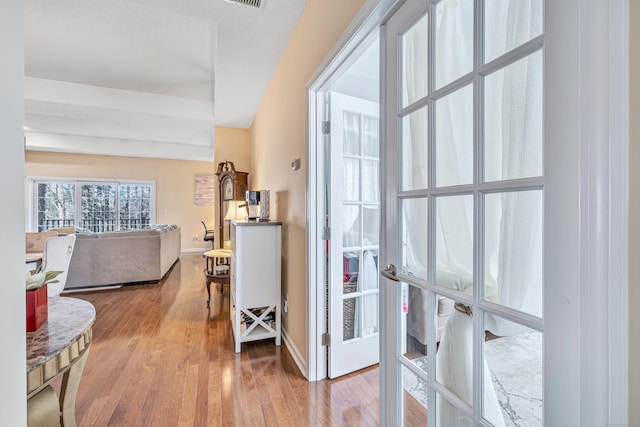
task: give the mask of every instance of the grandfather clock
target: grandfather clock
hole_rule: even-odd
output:
[[[219,248],[222,248],[224,244],[224,231],[225,225],[224,220],[228,207],[229,200],[245,200],[245,194],[248,188],[247,179],[249,173],[236,171],[233,162],[229,161],[225,161],[218,164],[216,175],[218,176],[219,185],[218,188],[218,205],[219,209],[218,216],[218,235],[217,239]]]

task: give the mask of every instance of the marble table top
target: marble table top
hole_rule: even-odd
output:
[[[48,318],[44,325],[34,332],[27,333],[27,373],[55,357],[61,352],[83,336],[91,327],[94,322],[96,314],[94,306],[89,302],[75,298],[63,297],[48,298]]]

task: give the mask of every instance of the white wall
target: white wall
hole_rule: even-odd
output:
[[[0,221],[3,225],[2,242],[0,246],[0,271],[2,271],[2,297],[0,301],[0,342],[3,348],[2,363],[0,363],[0,410],[3,426],[26,426],[26,335],[24,274],[24,184],[23,97],[24,53],[24,7],[23,0],[0,1],[0,52],[2,52],[0,71],[0,138],[4,155],[0,158],[0,180],[3,184],[3,209],[0,209]]]

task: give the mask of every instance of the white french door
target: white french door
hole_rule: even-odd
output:
[[[431,2],[408,0],[386,23],[383,36],[385,43],[385,118],[383,239],[380,260],[389,266],[383,271],[382,290],[384,321],[381,400],[384,425],[474,426],[479,425],[542,425],[543,419],[543,207],[545,181],[543,175],[543,0],[481,1],[463,0]]]
[[[378,274],[380,213],[379,158],[379,104],[332,91],[330,97],[331,132],[330,137],[330,168],[329,221],[331,234],[328,245],[329,269],[329,329],[331,338],[328,361],[328,376],[334,378],[376,364],[379,360],[379,283]]]

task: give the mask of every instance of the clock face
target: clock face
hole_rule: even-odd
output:
[[[223,199],[225,200],[229,200],[233,199],[233,183],[231,179],[230,178],[226,178],[223,183]]]

